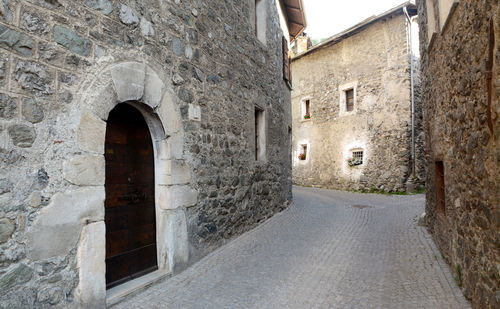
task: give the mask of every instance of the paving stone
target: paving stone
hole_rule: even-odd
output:
[[[294,191],[295,203],[287,210],[207,256],[199,262],[178,275],[156,284],[112,308],[359,308],[471,308],[453,280],[450,272],[427,231],[417,224],[419,215],[424,211],[425,199],[424,195],[404,196],[389,196],[365,194],[296,187]]]

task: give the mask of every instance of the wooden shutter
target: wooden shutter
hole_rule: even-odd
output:
[[[284,35],[282,38],[282,42],[283,62],[283,77],[285,81],[291,81],[290,69],[291,59],[289,53],[288,42],[285,37]]]

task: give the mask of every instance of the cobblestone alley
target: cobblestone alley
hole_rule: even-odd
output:
[[[390,196],[354,193],[294,187],[294,204],[287,210],[219,249],[177,276],[160,282],[117,305],[113,308],[470,308],[465,300],[426,230],[417,225],[418,217],[424,210],[424,195],[402,196]]]

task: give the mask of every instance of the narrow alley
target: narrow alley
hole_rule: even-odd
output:
[[[418,219],[424,210],[425,195],[392,196],[335,191],[298,187],[294,187],[294,205],[255,229],[233,240],[175,277],[164,280],[118,304],[112,308],[469,308],[469,304],[462,295],[440,254],[425,228],[418,226]]]

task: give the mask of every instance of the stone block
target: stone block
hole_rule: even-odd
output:
[[[25,57],[31,57],[33,54],[34,43],[33,39],[29,36],[17,31],[11,29],[5,26],[0,25],[0,47],[6,48],[12,50],[21,55]]]
[[[120,7],[119,16],[121,22],[126,25],[136,25],[139,23],[139,19],[137,14],[133,9],[126,5],[120,3]]]
[[[189,108],[188,112],[189,120],[196,121],[201,121],[201,107],[197,105],[191,104],[189,104]]]
[[[53,35],[54,41],[70,50],[71,51],[82,56],[90,56],[91,51],[92,47],[92,43],[88,39],[77,34],[71,30],[62,26],[55,26]]]
[[[116,92],[113,83],[107,84],[102,84],[93,84],[92,86],[95,90],[84,99],[85,108],[88,108],[92,113],[98,117],[103,120],[107,120],[109,113],[116,105],[118,100]],[[111,78],[110,73],[104,74],[109,76],[110,80]]]
[[[63,178],[73,184],[83,186],[95,186],[104,185],[105,179],[105,163],[104,156],[100,155],[81,155],[73,158],[63,164]]]
[[[182,126],[181,125],[180,113],[176,106],[174,98],[174,94],[168,90],[163,94],[162,102],[157,109],[157,113],[161,120],[164,127],[165,133],[168,135],[172,135],[176,133],[181,131]]]
[[[180,56],[184,55],[184,43],[178,38],[174,38],[172,42],[172,48],[175,55]]]
[[[98,117],[87,111],[85,111],[82,116],[79,125],[77,129],[77,142],[80,149],[84,151],[92,152],[100,154],[104,154],[104,150],[106,129],[106,123]]]
[[[6,94],[0,93],[0,118],[9,119],[10,119],[14,118],[17,114],[18,107],[17,103],[15,99],[10,97]]]
[[[152,23],[146,19],[142,17],[140,21],[140,27],[142,35],[147,36],[154,36],[155,31],[154,30]]]
[[[159,259],[160,269],[169,269],[172,273],[176,273],[185,268],[189,260],[189,253],[187,227],[187,222],[184,210],[179,209],[177,210],[161,210],[158,222],[158,232],[165,236],[164,241],[158,244]]]
[[[0,244],[7,242],[9,240],[15,229],[15,225],[13,221],[6,218],[2,218],[1,220],[0,218]]]
[[[76,303],[83,307],[90,308],[105,308],[106,291],[105,270],[106,244],[105,243],[105,225],[103,221],[92,223],[83,227],[77,252],[77,267],[79,271],[79,283],[75,292],[75,299]]]
[[[78,241],[82,227],[88,222],[104,221],[104,208],[105,192],[104,187],[93,187],[74,190],[63,193],[56,193],[52,198],[50,204],[43,208],[27,234],[28,238],[28,255],[31,259],[36,260],[46,259],[59,256],[64,256],[74,248]]]
[[[62,66],[64,62],[64,58],[65,54],[62,49],[62,48],[57,47],[59,46],[55,43],[51,43],[39,42],[38,47],[38,51],[39,59],[44,62],[58,66]]]
[[[146,66],[146,71],[144,89],[144,93],[143,102],[147,104],[154,109],[160,104],[164,90],[164,83],[154,71],[150,68]]]
[[[96,10],[100,12],[105,15],[109,15],[113,10],[113,5],[111,1],[109,0],[85,0],[84,3],[91,8]]]
[[[190,176],[191,176],[189,168],[185,162],[181,160],[164,160],[165,163],[161,171],[157,171],[158,178],[158,183],[161,185],[173,185],[186,184],[190,183]]]
[[[9,4],[9,1],[5,0],[1,0],[0,3],[0,19],[9,23],[12,22],[14,13],[13,12]]]
[[[38,123],[42,121],[44,117],[44,112],[41,106],[37,104],[36,100],[32,98],[24,98],[22,104],[22,114],[24,118],[28,121],[32,123]]]
[[[36,133],[34,128],[30,126],[19,124],[16,124],[9,126],[8,131],[12,141],[14,145],[23,148],[27,148],[31,147],[34,142],[36,138]]]
[[[170,149],[170,159],[182,159],[183,157],[183,150],[184,136],[182,132],[179,132],[169,137],[167,141],[169,149]]]
[[[50,32],[50,27],[43,18],[42,18],[36,13],[27,11],[22,14],[20,23],[22,28],[23,28],[29,32],[35,33],[39,35],[44,35]]]
[[[32,278],[33,274],[33,269],[25,264],[19,264],[19,265],[2,276],[0,278],[0,291],[6,291],[15,286],[27,282]]]
[[[195,205],[197,201],[198,197],[198,192],[187,185],[175,185],[171,186],[159,186],[159,202],[160,208],[165,210],[172,209],[176,209],[182,207],[187,207]]]
[[[49,71],[48,68],[36,62],[26,61],[18,61],[15,67],[14,72],[14,78],[18,83],[21,88],[25,90],[40,96],[44,96],[53,94],[54,73]]]
[[[118,99],[119,102],[134,101],[140,100],[144,94],[145,73],[146,71],[145,64],[134,62],[127,62],[116,65],[110,69],[113,82]]]

